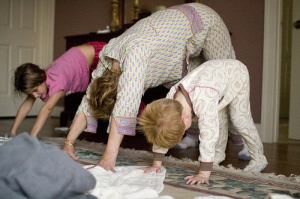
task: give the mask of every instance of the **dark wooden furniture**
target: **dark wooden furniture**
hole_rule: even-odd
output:
[[[107,42],[107,44],[110,40],[111,39],[117,37],[123,33],[124,31],[125,30],[120,30],[120,31],[109,33],[100,34],[94,33],[78,35],[67,36],[65,37],[66,41],[66,50],[70,49],[72,47],[83,44],[88,42],[97,41]]]

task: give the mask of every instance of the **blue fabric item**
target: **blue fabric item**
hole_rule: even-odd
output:
[[[97,198],[91,195],[86,195],[85,192],[94,188],[96,181],[92,174],[84,169],[60,149],[58,147],[47,144],[40,141],[35,137],[30,137],[28,133],[22,133],[0,147],[0,199],[21,199],[25,198],[38,199],[54,199],[52,198],[59,199],[65,198],[76,199],[93,199]]]

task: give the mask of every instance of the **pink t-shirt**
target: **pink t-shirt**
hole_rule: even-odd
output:
[[[66,96],[72,93],[77,92],[85,92],[89,83],[89,66],[86,58],[82,52],[78,48],[74,47],[66,52],[60,57],[52,63],[51,67],[46,70],[47,79],[46,80],[46,84],[48,88],[48,92],[45,98],[41,99],[45,102],[47,101],[49,97],[61,90],[65,90],[62,96]]]

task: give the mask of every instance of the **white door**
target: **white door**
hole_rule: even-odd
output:
[[[12,79],[14,70],[20,65],[27,62],[31,62],[43,67],[52,61],[53,53],[53,42],[54,6],[55,1],[39,0],[1,0],[0,13],[0,58],[1,62],[0,67],[0,117],[15,116],[20,105],[23,100],[13,96],[13,83]],[[41,100],[37,99],[35,104],[29,115],[37,115],[42,104]],[[48,39],[44,39],[49,36],[53,38]],[[49,24],[45,24],[45,22],[50,22]]]
[[[289,139],[295,139],[300,140],[300,29],[296,29],[293,25],[292,32],[292,45],[291,66],[291,79],[290,100],[290,105],[289,126]],[[300,20],[300,0],[294,0],[293,3],[293,23],[299,20]]]

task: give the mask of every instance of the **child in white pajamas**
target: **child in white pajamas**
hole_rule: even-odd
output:
[[[259,135],[254,123],[251,115],[249,98],[250,90],[249,74],[246,66],[238,60],[230,59],[224,59],[222,60],[212,60],[206,62],[190,73],[183,79],[171,88],[166,98],[155,101],[147,106],[142,115],[139,123],[149,142],[153,143],[153,149],[154,155],[153,166],[146,168],[144,172],[149,172],[155,170],[159,170],[164,156],[170,148],[177,144],[181,139],[186,129],[190,127],[193,116],[197,116],[200,131],[199,138],[200,143],[199,146],[200,154],[199,158],[200,164],[199,173],[194,176],[190,176],[185,178],[188,184],[199,184],[204,183],[209,184],[208,180],[214,163],[218,164],[225,159],[225,151],[228,135],[228,115],[235,129],[241,134],[242,138],[248,149],[252,159],[245,169],[260,172],[267,164],[266,158],[263,154],[263,146]],[[177,108],[172,108],[173,104],[179,104]]]

